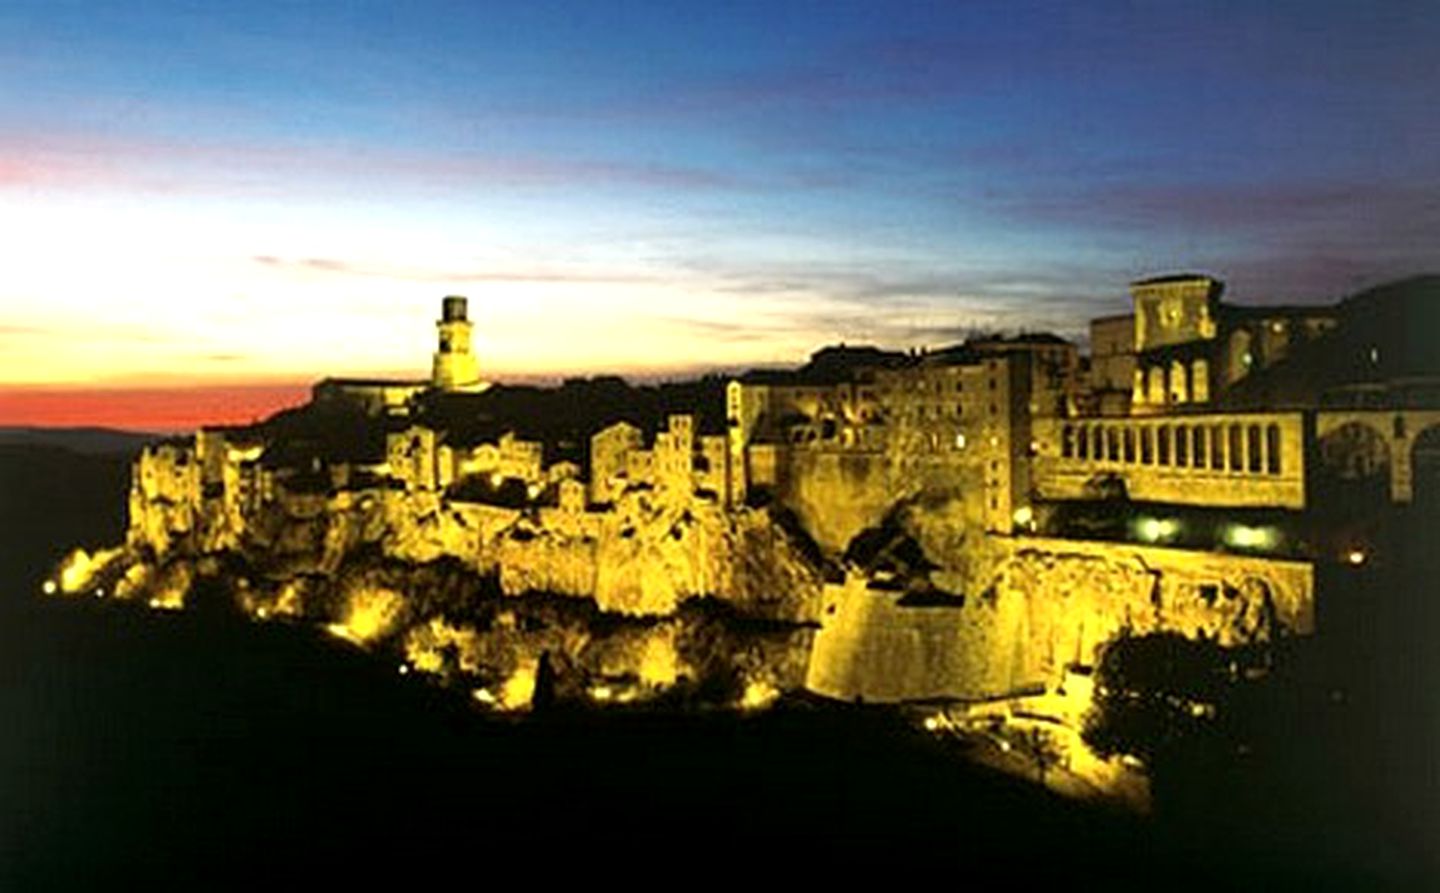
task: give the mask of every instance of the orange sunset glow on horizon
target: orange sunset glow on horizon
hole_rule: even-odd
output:
[[[156,433],[182,432],[208,425],[249,424],[285,408],[301,405],[309,398],[309,385],[295,384],[88,388],[74,387],[12,387],[0,391],[0,426],[61,428],[98,427]]]

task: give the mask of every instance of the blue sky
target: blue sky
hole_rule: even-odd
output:
[[[292,380],[318,375],[423,372],[440,295],[471,296],[483,363],[498,376],[604,371],[655,372],[791,361],[835,339],[900,347],[943,344],[971,328],[1047,328],[1078,335],[1089,317],[1124,309],[1126,281],[1155,272],[1200,268],[1228,280],[1235,301],[1324,302],[1389,278],[1440,268],[1440,22],[1432,3],[352,3],[8,3],[0,8],[0,231],[11,245],[0,300],[0,381],[27,385]]]

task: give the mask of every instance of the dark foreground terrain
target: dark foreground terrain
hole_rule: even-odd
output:
[[[424,870],[483,877],[495,862],[554,871],[621,871],[684,862],[693,871],[767,872],[775,861],[812,875],[840,875],[857,863],[884,863],[901,872],[937,864],[973,877],[1059,874],[1129,883],[1281,879],[1306,883],[1358,879],[1293,862],[1293,852],[1259,853],[1238,839],[1220,851],[1117,813],[1064,801],[1036,787],[967,763],[952,745],[915,733],[886,711],[800,701],[761,715],[569,713],[511,722],[482,717],[456,698],[310,629],[252,625],[204,616],[159,614],[100,602],[50,601],[9,610],[0,660],[0,803],[0,887],[19,890],[38,880],[94,885],[132,871],[174,878],[224,876],[238,868],[265,873],[341,876]]]

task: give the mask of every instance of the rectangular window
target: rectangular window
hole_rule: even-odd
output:
[[[1261,469],[1261,432],[1258,425],[1249,425],[1247,431],[1247,460],[1248,470],[1253,473],[1258,473]]]
[[[1175,466],[1184,468],[1188,466],[1190,441],[1188,428],[1184,426],[1178,426],[1175,430]]]
[[[1279,426],[1271,423],[1267,428],[1266,445],[1266,458],[1267,472],[1277,476],[1281,471],[1281,458],[1280,454],[1281,438]]]
[[[1157,464],[1167,467],[1170,463],[1171,427],[1167,425],[1163,425],[1158,429],[1157,452]]]
[[[1128,427],[1124,429],[1124,462],[1131,464],[1135,463],[1136,453],[1135,432],[1133,428]]]
[[[1243,434],[1241,426],[1237,424],[1231,424],[1228,428],[1228,434],[1229,470],[1234,471],[1243,471],[1242,456],[1242,444]]]
[[[1213,425],[1210,430],[1210,465],[1213,470],[1223,470],[1225,466],[1225,451],[1224,428],[1219,425]]]
[[[1193,439],[1193,447],[1194,467],[1203,469],[1207,465],[1206,448],[1206,429],[1202,426],[1197,426],[1192,429]]]
[[[1142,463],[1148,465],[1154,463],[1154,456],[1153,429],[1147,426],[1141,429],[1141,459]]]

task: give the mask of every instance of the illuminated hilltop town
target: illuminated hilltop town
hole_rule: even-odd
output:
[[[1165,633],[1240,648],[1323,632],[1331,594],[1387,559],[1386,530],[1418,506],[1440,503],[1440,372],[1430,340],[1440,302],[1440,277],[1403,280],[1321,308],[1227,304],[1219,279],[1185,273],[1132,283],[1133,313],[1092,321],[1088,354],[1050,334],[980,337],[947,348],[901,352],[841,345],[817,351],[803,367],[647,389],[610,379],[575,380],[553,390],[487,384],[472,350],[466,298],[445,297],[429,381],[321,380],[309,405],[245,428],[211,428],[146,448],[134,467],[127,543],[100,555],[75,554],[50,587],[182,607],[209,584],[252,616],[321,622],[339,635],[399,654],[402,667],[461,681],[483,705],[524,710],[549,683],[567,697],[629,701],[720,678],[734,703],[752,707],[796,689],[847,701],[938,704],[926,725],[1041,722],[1072,769],[1102,785],[1122,769],[1087,754],[1077,738],[1105,650],[1121,639]],[[593,616],[623,618],[600,630]]]

